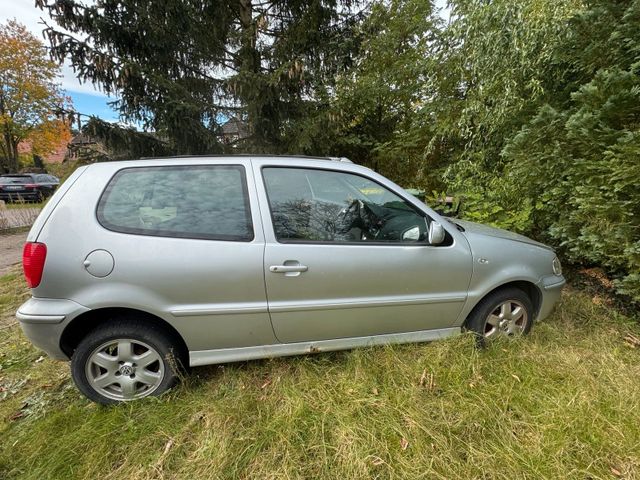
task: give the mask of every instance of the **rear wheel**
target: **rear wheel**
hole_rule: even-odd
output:
[[[162,330],[144,322],[128,321],[115,321],[99,327],[88,334],[79,344],[71,359],[71,373],[76,385],[89,399],[102,404],[111,404],[138,399],[153,395],[159,395],[173,386],[177,382],[180,359],[171,337]]]
[[[533,304],[527,294],[518,288],[505,288],[491,293],[480,302],[468,317],[466,327],[477,335],[480,343],[483,344],[496,338],[501,337],[512,338],[527,334],[531,330],[533,322]]]

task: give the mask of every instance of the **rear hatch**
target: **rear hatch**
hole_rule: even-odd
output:
[[[0,192],[12,194],[33,193],[37,187],[35,185],[32,177],[27,175],[0,176]]]

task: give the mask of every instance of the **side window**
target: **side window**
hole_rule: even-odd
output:
[[[217,240],[250,241],[254,238],[244,168],[240,166],[208,165],[206,166],[136,167],[122,169],[111,179],[98,204],[97,214],[99,222],[106,228],[118,232],[144,235]]]
[[[411,243],[425,241],[427,234],[426,217],[403,199],[379,184],[364,177],[349,173],[323,170],[296,168],[267,167],[262,170],[276,236],[279,241],[326,242],[356,242]]]

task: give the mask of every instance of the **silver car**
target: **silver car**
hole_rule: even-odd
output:
[[[55,358],[70,360],[73,379],[87,398],[107,404],[160,394],[174,384],[181,367],[336,350],[380,344],[430,341],[459,333],[463,327],[476,333],[481,343],[495,337],[527,334],[534,322],[549,315],[565,281],[553,249],[520,235],[464,221],[446,219],[384,177],[344,159],[254,156],[177,158],[101,163],[79,168],[55,193],[31,229],[24,250],[24,272],[33,295],[16,312],[24,331],[34,344]]]

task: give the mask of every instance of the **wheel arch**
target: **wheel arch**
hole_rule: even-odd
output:
[[[135,316],[137,320],[159,327],[176,342],[176,345],[183,360],[188,360],[188,348],[181,334],[169,323],[158,316],[145,311],[133,308],[119,307],[107,307],[87,311],[81,314],[76,317],[66,326],[61,335],[59,344],[62,351],[70,359],[81,340],[88,334],[100,326],[110,322],[114,319],[129,316]]]
[[[525,280],[516,280],[512,281],[509,281],[499,285],[479,296],[477,300],[466,316],[465,316],[463,324],[466,324],[467,320],[473,313],[483,300],[497,291],[509,288],[517,288],[525,293],[531,301],[534,309],[533,316],[535,320],[538,316],[542,303],[542,293],[538,287],[533,282]]]

